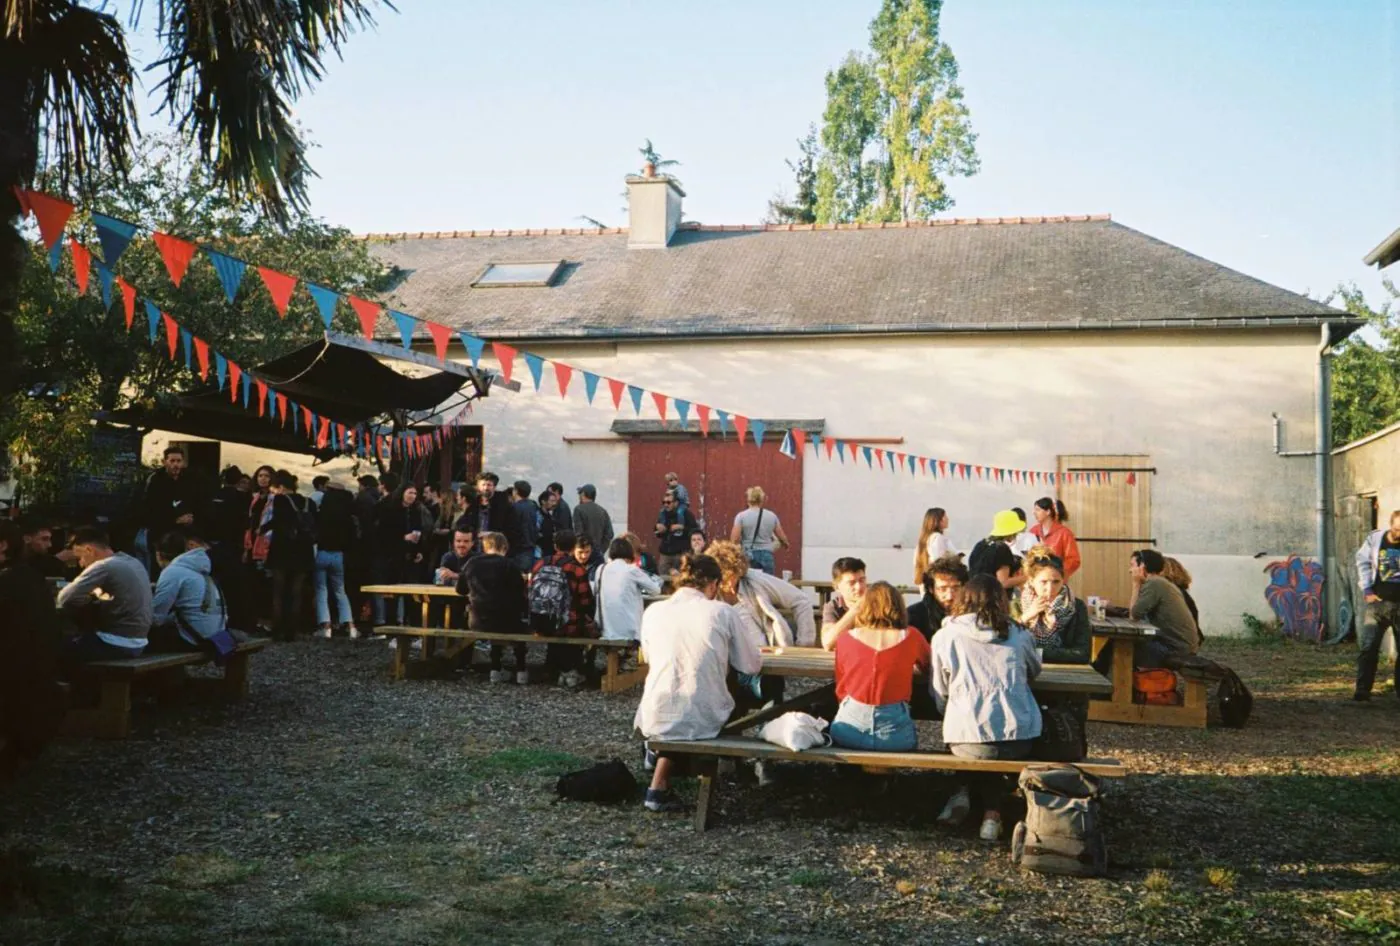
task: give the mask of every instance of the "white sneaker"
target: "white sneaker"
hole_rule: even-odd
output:
[[[766,787],[775,784],[777,780],[775,775],[764,761],[756,761],[754,764],[754,772],[760,787]]]
[[[414,638],[410,648],[412,653],[417,653],[421,652],[423,645],[423,638]]]
[[[348,632],[349,639],[355,640],[361,638],[361,633],[355,625],[350,625]]]
[[[560,686],[570,689],[578,688],[582,684],[584,677],[579,671],[571,670],[561,674],[558,681]]]
[[[328,625],[319,628],[314,632],[313,637],[320,639],[331,639],[333,635],[333,629]]]
[[[506,683],[510,682],[511,676],[510,672],[505,670],[491,670],[489,676],[490,683]]]
[[[528,685],[530,681],[529,672],[525,670],[516,671],[515,680],[518,685]],[[509,675],[507,671],[507,680],[509,679]]]
[[[990,816],[984,816],[979,832],[980,839],[987,842],[995,842],[1000,839],[1002,831],[1002,822],[999,816]]]
[[[936,819],[938,824],[950,827],[955,827],[963,823],[970,811],[970,799],[968,790],[965,786],[960,788],[949,798],[942,811]]]

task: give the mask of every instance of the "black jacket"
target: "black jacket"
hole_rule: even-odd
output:
[[[320,549],[330,552],[344,552],[351,549],[358,535],[354,506],[355,500],[347,490],[328,486],[324,491],[322,500],[317,512],[317,542]]]
[[[142,523],[148,531],[148,542],[152,548],[162,536],[174,528],[176,518],[188,514],[199,514],[203,512],[199,507],[199,490],[188,470],[177,479],[173,478],[162,468],[152,473],[146,482],[143,493],[142,510]]]
[[[310,571],[314,568],[315,534],[308,535],[301,529],[298,512],[311,505],[309,498],[295,494],[281,494],[270,497],[273,511],[269,524],[271,535],[266,565],[270,569],[297,571]]]
[[[242,549],[244,534],[248,525],[248,519],[252,497],[250,493],[238,490],[235,486],[224,485],[218,490],[208,505],[202,518],[205,538],[212,544],[222,544],[231,548]]]
[[[492,497],[488,505],[487,526],[486,531],[501,533],[508,538],[510,555],[520,550],[521,537],[517,525],[517,518],[514,507],[505,493],[497,492]],[[475,538],[475,548],[480,549],[482,531],[479,525],[480,505],[474,504],[463,511],[456,521],[455,528],[460,531],[467,531],[473,533]]]
[[[919,631],[929,641],[939,629],[946,614],[942,607],[931,594],[925,592],[921,600],[908,608],[908,618],[910,626]]]
[[[682,506],[672,510],[663,508],[658,515],[657,523],[666,529],[659,537],[659,553],[663,555],[682,555],[690,551],[690,535],[698,529],[698,524],[687,507]],[[679,522],[683,529],[678,533],[672,532],[670,527]]]
[[[523,631],[523,619],[526,606],[525,582],[520,571],[505,556],[485,554],[470,558],[462,570],[456,587],[459,594],[468,597],[469,628],[504,633]]]

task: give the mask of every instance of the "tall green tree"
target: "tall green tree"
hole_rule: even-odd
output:
[[[870,26],[870,45],[866,52],[853,52],[825,78],[827,101],[821,124],[813,184],[815,222],[894,221],[926,219],[954,206],[946,185],[949,178],[976,174],[980,165],[956,59],[938,32],[942,0],[885,0]],[[802,193],[801,160],[794,167]]]
[[[781,191],[770,200],[764,222],[780,224],[811,224],[816,222],[817,195],[816,190],[817,173],[815,168],[821,152],[814,125],[798,143],[801,156],[795,163],[790,159],[786,162],[795,175],[796,190],[791,200]]]
[[[106,10],[107,4],[74,0],[0,0],[0,404],[15,388],[16,343],[14,322],[28,249],[17,227],[19,207],[12,188],[31,184],[43,154],[63,191],[91,194],[96,184],[127,168],[138,132],[133,86],[134,65],[126,43],[127,30],[139,27],[142,14],[154,20],[155,33],[164,47],[151,65],[165,110],[213,168],[213,179],[235,199],[251,198],[281,222],[306,207],[309,169],[305,142],[290,113],[293,101],[322,77],[326,61],[356,29],[371,25],[374,0],[169,0],[135,4],[126,24]]]
[[[52,273],[43,246],[29,243],[15,325],[23,358],[16,371],[18,392],[0,419],[0,443],[25,464],[24,489],[33,500],[58,499],[70,474],[102,459],[88,454],[93,413],[133,405],[150,406],[166,394],[198,385],[180,359],[171,361],[163,330],[152,347],[141,305],[129,330],[119,292],[110,308],[104,305],[97,275],[92,272],[87,294],[79,295],[74,285],[72,255],[66,252],[59,273]],[[298,208],[290,208],[285,223],[271,218],[253,196],[233,197],[198,151],[175,136],[145,138],[136,145],[127,173],[99,176],[92,209],[178,236],[193,237],[220,251],[356,295],[371,296],[387,286],[390,273],[350,231],[328,225]],[[142,237],[133,241],[116,264],[115,272],[217,351],[249,368],[320,337],[324,326],[313,302],[299,291],[282,319],[252,265],[231,304],[210,262],[197,256],[176,288],[152,240]],[[95,249],[94,230],[81,213],[70,224],[70,232]],[[355,317],[342,305],[335,328],[352,333],[359,329]],[[39,185],[48,187],[52,171],[39,174]]]
[[[1356,333],[1339,346],[1332,360],[1332,423],[1333,445],[1339,446],[1376,432],[1400,420],[1400,304],[1400,291],[1392,280],[1382,281],[1387,297],[1377,308],[1370,305],[1361,290],[1353,284],[1340,286],[1326,301],[1340,302],[1349,313],[1368,319],[1379,338],[1379,344],[1372,344],[1360,333]]]

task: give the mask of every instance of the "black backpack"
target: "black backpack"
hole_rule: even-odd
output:
[[[608,804],[630,801],[635,797],[638,783],[626,765],[619,758],[582,770],[565,774],[558,779],[555,789],[559,800],[583,801]]]
[[[1218,702],[1221,719],[1224,725],[1240,729],[1245,726],[1252,712],[1253,696],[1236,672],[1228,668],[1224,668],[1224,673],[1219,683],[1218,694]]]
[[[306,544],[314,545],[317,541],[317,526],[313,503],[308,499],[299,495],[288,494],[288,498],[294,509],[294,528],[292,534],[286,537],[289,543]]]

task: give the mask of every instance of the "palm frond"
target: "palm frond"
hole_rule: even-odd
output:
[[[158,86],[163,92],[162,108],[196,141],[203,156],[211,161],[221,182],[237,196],[252,194],[280,221],[307,205],[307,181],[314,173],[307,162],[306,147],[291,116],[291,106],[304,90],[322,78],[327,54],[339,56],[342,43],[359,28],[373,26],[372,0],[159,0],[159,32],[166,54],[148,68],[168,73]]]

